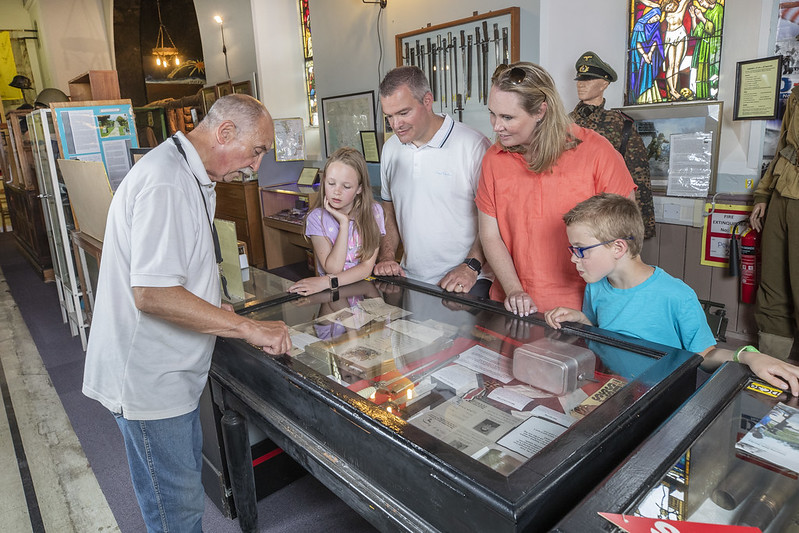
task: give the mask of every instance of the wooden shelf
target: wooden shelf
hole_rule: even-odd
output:
[[[79,75],[68,82],[71,101],[108,100],[121,99],[117,71],[115,70],[92,70]]]
[[[237,239],[246,243],[249,263],[253,266],[263,268],[266,262],[264,252],[264,245],[261,221],[261,212],[258,181],[249,181],[246,182],[217,183],[216,188],[217,195],[216,218],[232,221],[236,224]]]
[[[298,199],[302,199],[309,203],[319,193],[315,191],[309,192],[298,191],[296,184],[271,187],[264,187],[260,189],[261,196],[263,235],[267,269],[272,269],[289,264],[307,261],[307,251],[312,249],[310,241],[306,239],[303,233],[303,224],[298,224],[271,216],[284,210],[294,208]]]

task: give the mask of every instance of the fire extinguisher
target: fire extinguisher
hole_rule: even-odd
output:
[[[744,303],[754,303],[757,286],[757,264],[759,244],[759,233],[750,227],[738,234],[738,224],[749,224],[746,219],[735,224],[732,229],[729,266],[730,274],[741,278],[740,301]]]

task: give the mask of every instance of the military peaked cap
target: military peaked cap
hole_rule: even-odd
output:
[[[575,79],[579,81],[594,78],[599,78],[607,80],[609,82],[613,82],[617,80],[617,75],[611,66],[606,63],[595,53],[591,51],[587,51],[580,56],[575,65],[577,75]]]

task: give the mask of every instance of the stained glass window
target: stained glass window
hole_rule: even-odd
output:
[[[717,100],[718,95],[724,9],[724,0],[630,0],[627,82],[625,103],[629,105],[690,100]]]
[[[318,127],[318,112],[313,63],[313,56],[310,15],[309,6],[309,0],[299,0],[302,23],[302,29],[304,60],[304,66],[310,123],[311,126]]]

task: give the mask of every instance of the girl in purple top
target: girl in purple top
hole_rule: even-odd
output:
[[[331,155],[325,166],[319,194],[311,206],[305,222],[305,235],[310,237],[316,259],[317,276],[301,280],[289,288],[289,292],[305,295],[317,293],[323,290],[353,283],[371,275],[377,255],[381,235],[385,234],[384,214],[381,206],[374,201],[365,160],[361,153],[351,148],[341,148]],[[343,224],[348,228],[346,232],[339,231]],[[323,206],[318,206],[321,197]]]

